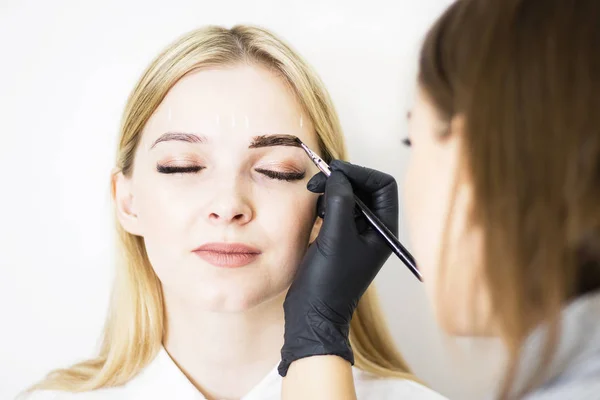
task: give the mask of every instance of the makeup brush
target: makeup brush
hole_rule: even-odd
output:
[[[421,274],[416,265],[414,258],[410,253],[400,242],[395,236],[371,210],[354,194],[355,203],[373,228],[377,230],[382,237],[383,237],[394,253],[408,268],[420,282],[422,280]],[[319,157],[316,153],[311,150],[298,138],[294,139],[302,148],[317,167],[322,172],[328,177],[331,175],[331,170],[328,164]]]

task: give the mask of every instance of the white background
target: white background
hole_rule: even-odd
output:
[[[0,8],[0,330],[0,399],[8,399],[55,367],[64,366],[93,354],[104,318],[113,270],[112,223],[109,194],[109,174],[112,166],[119,121],[127,95],[147,64],[163,47],[184,32],[206,24],[254,23],[267,27],[290,42],[317,69],[333,97],[344,127],[352,161],[390,172],[402,183],[408,151],[399,144],[406,131],[405,116],[414,92],[418,47],[427,28],[448,4],[450,0],[344,1],[141,1],[32,1],[0,0]],[[438,331],[422,287],[397,259],[391,259],[377,279],[384,307],[397,342],[415,372],[435,389],[454,399],[481,399],[492,382],[500,356],[498,343],[480,339],[449,340]],[[405,225],[401,224],[401,240],[407,241]]]

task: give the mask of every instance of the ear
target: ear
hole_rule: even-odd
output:
[[[138,215],[134,203],[134,197],[132,189],[132,183],[131,178],[124,176],[121,171],[113,171],[112,180],[112,196],[115,204],[117,217],[124,230],[133,235],[142,236],[140,226]]]
[[[312,228],[309,241],[309,244],[312,244],[316,239],[321,229],[323,223],[323,219],[321,217],[317,216]]]

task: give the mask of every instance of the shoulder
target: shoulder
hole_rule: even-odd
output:
[[[125,399],[126,395],[122,388],[109,388],[101,389],[85,392],[74,392],[51,390],[38,390],[22,395],[15,400],[108,400]]]
[[[163,348],[153,360],[136,375],[120,386],[106,387],[84,392],[73,392],[57,390],[36,390],[14,400],[129,400],[164,399],[196,399],[198,393],[196,389],[174,363]]]
[[[353,368],[353,372],[358,400],[382,400],[403,398],[421,400],[445,400],[445,397],[417,382],[408,379],[392,378],[386,378],[377,376],[368,372]]]
[[[535,392],[526,397],[526,400],[553,400],[576,399],[597,399],[600,392],[600,376],[593,379],[580,380],[580,381],[574,383],[555,385]]]

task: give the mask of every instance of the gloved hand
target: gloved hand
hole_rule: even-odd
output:
[[[354,356],[348,340],[351,319],[359,300],[392,252],[384,239],[372,228],[355,208],[355,193],[396,236],[398,228],[398,187],[393,177],[385,173],[335,160],[330,165],[333,174],[327,179],[323,173],[316,174],[309,182],[306,188],[315,193],[325,193],[322,203],[325,209],[322,228],[314,243],[310,246],[298,270],[284,302],[285,320],[284,344],[281,351],[282,360],[278,369],[281,376],[285,376],[291,362],[306,357],[316,355],[337,355],[354,364]]]

